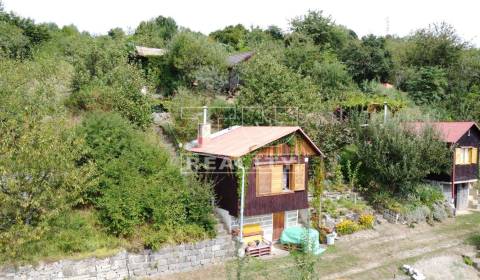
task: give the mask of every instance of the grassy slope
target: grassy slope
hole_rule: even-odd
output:
[[[94,210],[74,210],[63,214],[52,222],[52,227],[41,240],[31,242],[23,248],[24,254],[23,256],[24,260],[17,264],[30,263],[35,263],[41,261],[53,261],[66,258],[79,259],[89,257],[102,257],[115,254],[122,248],[128,244],[127,240],[107,234],[101,226],[95,213]]]

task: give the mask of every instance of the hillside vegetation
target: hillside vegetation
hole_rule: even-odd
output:
[[[214,235],[214,227],[211,185],[190,173],[182,173],[179,164],[164,147],[152,128],[151,112],[169,112],[172,122],[162,127],[174,143],[183,143],[195,138],[197,121],[203,105],[211,106],[210,116],[217,128],[240,124],[255,125],[282,125],[293,124],[302,126],[326,155],[327,179],[332,180],[336,169],[340,184],[350,180],[345,164],[357,164],[362,175],[357,186],[360,191],[382,193],[380,199],[394,203],[417,203],[434,197],[420,181],[427,171],[443,170],[448,164],[446,148],[440,144],[434,131],[418,137],[401,128],[401,122],[413,119],[480,120],[480,50],[463,41],[451,26],[441,23],[422,28],[405,37],[369,35],[359,38],[352,29],[338,24],[320,11],[311,11],[290,21],[290,30],[284,32],[275,26],[264,29],[239,25],[225,27],[207,36],[177,25],[174,19],[160,16],[143,22],[129,35],[119,28],[112,28],[107,34],[95,36],[71,26],[60,27],[52,23],[38,23],[0,9],[0,206],[0,262],[6,263],[85,254],[104,254],[122,247],[131,249],[158,248],[164,244],[197,240]],[[225,91],[229,75],[227,56],[243,51],[255,51],[251,59],[234,67],[240,78],[240,86],[235,93]],[[372,127],[368,130],[358,130],[369,108],[381,108],[384,102],[388,103],[391,125],[384,127],[371,113]],[[166,49],[165,56],[143,59],[135,55],[135,45]],[[342,121],[332,116],[340,109],[349,117]],[[404,164],[398,171],[393,163],[400,158]],[[386,88],[383,83],[393,84],[394,88]]]

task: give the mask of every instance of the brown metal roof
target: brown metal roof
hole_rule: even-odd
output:
[[[283,126],[235,126],[212,134],[208,142],[200,147],[198,147],[196,141],[191,142],[190,147],[185,148],[189,151],[202,154],[209,155],[232,158],[238,158],[264,146],[272,142],[295,132],[299,132],[318,154],[323,156],[322,152],[319,149],[303,131],[300,127],[296,126],[289,127]]]
[[[248,52],[238,53],[227,57],[227,63],[229,66],[233,66],[240,63],[245,61],[251,58],[254,54],[253,50]]]
[[[158,56],[162,56],[166,53],[166,49],[152,48],[141,46],[135,46],[135,50],[136,50],[138,56],[147,57]]]
[[[427,125],[431,125],[434,129],[438,131],[442,140],[448,143],[456,143],[471,127],[475,126],[479,129],[475,122],[467,121],[462,122],[415,122],[409,123],[414,127],[412,127],[417,133],[424,129]]]

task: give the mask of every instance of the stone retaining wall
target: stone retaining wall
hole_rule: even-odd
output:
[[[198,267],[216,263],[224,262],[234,256],[234,243],[230,235],[223,234],[214,239],[200,242],[175,246],[168,246],[154,252],[149,250],[145,250],[140,253],[131,253],[123,251],[113,256],[101,259],[91,258],[80,260],[65,260],[49,263],[41,263],[36,266],[27,266],[16,268],[6,268],[0,269],[0,279],[83,279],[87,280],[94,279],[132,279],[141,278],[149,276],[157,276],[170,273],[192,270]]]

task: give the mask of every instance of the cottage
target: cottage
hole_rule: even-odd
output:
[[[224,90],[228,93],[228,96],[232,97],[239,88],[241,82],[240,77],[238,71],[238,66],[239,64],[249,60],[255,54],[252,50],[247,52],[243,52],[228,56],[226,60],[228,68],[228,82],[225,86]]]
[[[477,124],[473,122],[434,122],[430,123],[416,122],[412,125],[417,131],[422,129],[428,124],[438,131],[442,140],[452,147],[452,168],[449,172],[442,174],[431,174],[427,179],[441,186],[446,197],[451,199],[457,210],[466,210],[469,206],[469,196],[470,198],[470,206],[477,208],[478,201],[477,192],[473,187],[478,180],[478,149],[480,145],[480,130]]]
[[[308,190],[307,185],[309,160],[313,157],[323,156],[321,152],[299,126],[286,127],[280,126],[236,126],[210,134],[210,125],[206,121],[206,110],[204,116],[204,123],[200,125],[198,138],[187,145],[186,150],[199,155],[201,164],[203,162],[202,172],[214,182],[214,189],[216,197],[217,210],[229,231],[244,227],[240,225],[260,225],[264,238],[270,241],[275,241],[279,239],[283,229],[301,224],[308,208]]]

